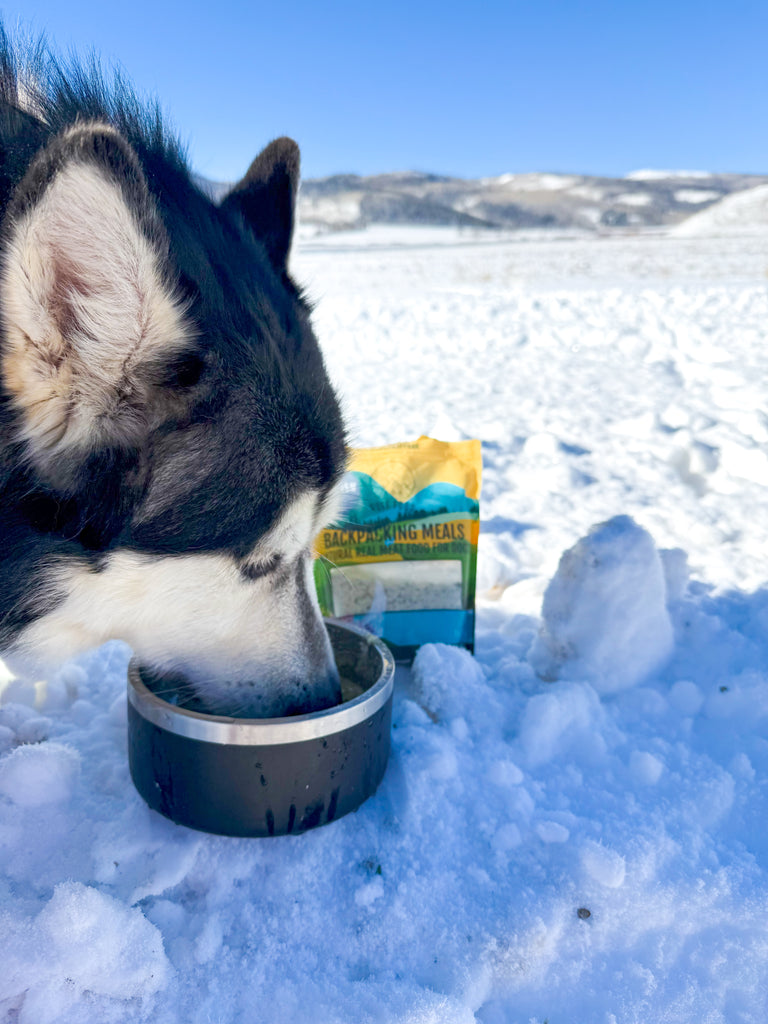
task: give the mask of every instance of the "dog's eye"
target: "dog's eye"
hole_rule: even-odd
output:
[[[165,387],[182,389],[192,387],[198,383],[205,368],[205,361],[202,356],[196,353],[185,353],[164,367],[162,383]]]

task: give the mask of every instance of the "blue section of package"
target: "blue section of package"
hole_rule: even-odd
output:
[[[472,645],[474,638],[474,610],[427,610],[421,611],[387,612],[375,616],[367,615],[352,616],[353,621],[362,625],[379,635],[392,644],[403,647],[414,647],[428,642],[461,645]]]

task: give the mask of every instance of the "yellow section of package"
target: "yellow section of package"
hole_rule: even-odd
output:
[[[422,436],[415,441],[370,448],[353,450],[348,469],[368,474],[390,493],[397,501],[405,502],[432,483],[448,483],[464,489],[468,498],[479,500],[481,480],[481,442],[475,439],[456,442],[445,442]]]

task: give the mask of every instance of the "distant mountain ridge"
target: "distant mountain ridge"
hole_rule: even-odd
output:
[[[372,223],[448,225],[508,229],[584,229],[593,231],[674,225],[731,194],[768,183],[768,176],[644,171],[622,178],[559,174],[507,174],[496,177],[471,180],[416,173],[384,174],[366,177],[343,175],[303,181],[300,197],[300,216],[302,223],[330,229],[362,227]]]
[[[302,181],[299,199],[299,222],[320,231],[359,229],[372,224],[439,225],[493,229],[577,229],[597,232],[673,226],[737,193],[768,184],[768,175],[714,174],[698,171],[639,170],[621,178],[552,173],[523,173],[476,179],[464,179],[417,172],[390,173],[367,176],[344,174]],[[202,186],[214,196],[221,196],[228,186],[199,179]]]

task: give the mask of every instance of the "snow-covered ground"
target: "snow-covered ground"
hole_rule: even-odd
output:
[[[69,665],[45,685],[7,684],[0,710],[0,1021],[22,1024],[280,1024],[284,1022],[442,1024],[742,1024],[768,1021],[768,520],[768,237],[505,238],[464,233],[388,231],[308,239],[294,258],[294,271],[317,303],[316,326],[346,405],[355,444],[370,445],[419,435],[482,438],[484,460],[477,653],[427,646],[396,686],[392,758],[379,792],[356,813],[301,837],[240,841],[192,833],[150,812],[131,787],[125,749],[125,649],[116,643]]]

